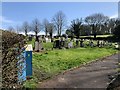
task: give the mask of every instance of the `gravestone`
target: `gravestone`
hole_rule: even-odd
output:
[[[105,41],[103,39],[103,48],[105,45]]]
[[[45,37],[45,42],[48,42],[48,37]]]
[[[35,51],[38,52],[39,52],[39,42],[37,41],[35,41]]]
[[[79,42],[78,38],[77,40],[76,38],[76,46],[78,46]]]
[[[68,48],[72,48],[73,46],[73,41],[71,40],[68,44]]]
[[[89,44],[90,40],[88,39],[86,39],[86,45],[89,46]]]
[[[94,47],[94,45],[93,41],[90,41],[90,47]]]
[[[40,52],[43,48],[42,45],[43,42],[41,37],[39,37],[39,50]]]
[[[84,47],[84,43],[83,42],[85,41],[81,40],[80,41],[80,47]]]
[[[64,47],[65,45],[65,38],[63,37],[61,37],[60,44],[61,47]]]
[[[42,50],[43,49],[42,44],[42,38],[37,36],[36,38],[35,45],[35,51],[38,52]]]
[[[57,37],[57,39],[55,39],[53,47],[56,48],[60,48],[60,41]]]
[[[100,41],[100,43],[99,47],[103,47],[103,41]]]
[[[76,38],[74,38],[73,41],[76,42]]]
[[[29,36],[29,41],[32,41],[32,36]]]
[[[99,39],[97,42],[97,45],[99,48],[100,44]]]
[[[65,38],[64,45],[65,48],[68,48],[68,38]]]
[[[119,44],[117,43],[115,43],[114,47],[115,45],[115,49],[119,49]]]

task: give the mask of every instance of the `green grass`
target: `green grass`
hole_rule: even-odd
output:
[[[43,43],[43,48],[44,46],[45,50],[47,49],[48,50],[52,48],[53,48],[53,41],[52,43],[50,42],[46,42],[48,43]]]
[[[36,87],[37,83],[40,82],[41,82],[46,79],[50,78],[55,75],[69,69],[74,67],[79,66],[86,63],[99,58],[110,55],[116,52],[118,50],[116,50],[112,48],[100,48],[94,47],[96,48],[91,48],[87,47],[89,48],[75,48],[63,50],[58,50],[48,51],[44,53],[33,53],[33,77],[30,81],[26,81],[24,85],[26,86],[24,87],[28,87],[32,88]]]

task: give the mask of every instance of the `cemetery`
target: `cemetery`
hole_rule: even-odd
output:
[[[120,86],[120,61],[118,60],[120,56],[118,56],[120,53],[120,18],[111,18],[101,13],[95,13],[82,18],[79,17],[72,20],[68,24],[66,16],[62,11],[58,11],[49,21],[45,18],[42,22],[36,17],[31,23],[26,21],[20,26],[16,26],[15,30],[11,25],[7,30],[0,29],[2,33],[2,39],[1,43],[2,43],[1,49],[2,62],[1,60],[2,66],[2,81],[1,79],[3,89],[10,88],[18,89],[19,88],[39,88],[46,87],[50,85],[56,85],[55,88],[58,86],[63,85],[63,87],[68,88],[70,87],[75,88],[79,87],[80,85],[84,87],[84,85],[94,87],[99,87],[99,85],[102,85],[109,90],[113,90],[113,88]],[[5,21],[9,23],[11,21],[7,20]],[[66,82],[69,82],[68,87]],[[86,82],[91,82],[87,85]],[[112,72],[113,68],[115,73]]]
[[[16,53],[16,49],[19,54],[17,56],[18,62],[15,63],[19,64],[17,66],[20,70],[18,73],[17,78],[18,76],[17,82],[27,88],[36,88],[38,84],[39,83],[51,78],[65,71],[73,68],[78,67],[82,65],[86,65],[86,64],[97,60],[114,54],[118,52],[119,49],[120,51],[119,42],[112,39],[110,39],[114,37],[110,35],[98,35],[95,39],[94,37],[82,36],[79,38],[75,36],[73,37],[69,36],[69,38],[66,34],[64,35],[51,37],[51,38],[48,36],[37,36],[31,35],[25,36],[21,35],[17,35],[13,33],[13,37],[10,36],[11,40],[15,37],[22,38],[17,40],[22,41],[18,43],[18,41],[13,41],[13,46],[9,48],[14,48]],[[6,45],[4,46],[9,45],[7,41],[8,38],[5,35],[7,34],[3,34],[6,42],[4,44]],[[6,33],[10,34],[10,32],[7,32],[3,31]],[[16,43],[15,46],[16,47],[14,47],[14,43]]]
[[[30,81],[26,81],[25,86],[28,87],[36,87],[36,82],[40,82],[47,79],[48,78],[50,78],[57,74],[58,74],[64,71],[78,66],[90,62],[99,58],[103,58],[101,57],[106,56],[112,55],[112,54],[117,52],[119,47],[117,43],[113,43],[108,41],[100,40],[95,40],[83,39],[79,39],[73,38],[75,39],[68,38],[63,40],[64,37],[60,37],[58,38],[54,38],[54,41],[52,42],[48,42],[40,41],[43,43],[41,44],[43,49],[38,52],[38,51],[33,50],[33,57],[32,61],[33,69],[33,77]],[[34,45],[33,48],[35,48],[35,40],[33,39],[32,41],[28,41],[29,44]],[[41,72],[38,71],[41,70]]]

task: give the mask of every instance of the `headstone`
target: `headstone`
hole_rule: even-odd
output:
[[[89,46],[89,44],[90,40],[86,39],[86,45]]]
[[[65,38],[64,45],[65,48],[68,48],[68,40],[69,39]]]
[[[83,42],[85,41],[81,40],[80,41],[80,47],[84,47],[84,43]]]
[[[99,39],[97,42],[97,45],[99,48],[100,44]]]
[[[78,46],[79,42],[78,38],[77,40],[76,38],[76,46]]]
[[[43,42],[41,36],[39,39],[39,51],[41,51],[43,49],[42,44]]]
[[[53,48],[60,48],[60,41],[58,37],[56,37],[54,41]]]
[[[64,47],[65,43],[65,38],[63,37],[61,37],[60,44],[61,47]]]
[[[35,41],[35,51],[38,52],[39,50],[39,42],[37,41]]]
[[[90,47],[94,47],[94,45],[93,41],[90,41]]]
[[[46,37],[45,40],[45,42],[48,42],[48,37]]]
[[[68,48],[72,48],[73,46],[73,41],[71,40],[68,44]]]
[[[114,45],[116,49],[119,49],[119,46],[116,42],[115,45]]]
[[[76,38],[74,38],[73,41],[76,42]]]
[[[29,41],[32,41],[32,36],[29,36]]]
[[[100,46],[98,47],[103,47],[103,41],[100,41]]]
[[[103,46],[105,46],[105,41],[103,41]]]

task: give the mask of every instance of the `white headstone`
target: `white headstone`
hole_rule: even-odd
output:
[[[73,42],[71,40],[68,44],[68,48],[72,48],[73,46]]]

